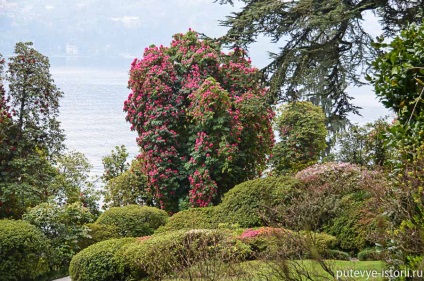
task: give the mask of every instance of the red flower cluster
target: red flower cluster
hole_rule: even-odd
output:
[[[147,175],[149,188],[155,201],[160,207],[175,212],[178,200],[188,196],[192,206],[203,207],[211,204],[218,199],[219,195],[241,182],[259,175],[267,161],[267,157],[274,142],[271,121],[274,113],[265,100],[267,92],[260,81],[260,72],[250,65],[250,60],[244,59],[245,53],[239,50],[229,54],[221,53],[219,44],[209,41],[199,39],[196,32],[190,30],[188,33],[175,35],[170,47],[146,47],[142,60],[134,60],[131,66],[129,85],[132,91],[124,105],[128,120],[139,135],[138,142],[142,150],[143,172]]]

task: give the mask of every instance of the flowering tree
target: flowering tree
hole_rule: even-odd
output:
[[[263,169],[273,143],[273,134],[271,124],[273,111],[264,101],[266,90],[263,86],[260,72],[251,66],[250,61],[244,58],[244,51],[237,49],[229,54],[221,52],[219,43],[198,39],[196,32],[190,30],[187,34],[175,34],[170,47],[154,46],[145,49],[144,56],[141,60],[135,59],[131,66],[129,85],[132,91],[124,105],[128,121],[132,124],[131,128],[139,133],[138,143],[141,148],[142,170],[147,175],[148,189],[155,201],[161,208],[171,211],[177,210],[179,200],[188,198],[191,206],[203,207],[219,200],[219,196],[236,184],[258,176]]]

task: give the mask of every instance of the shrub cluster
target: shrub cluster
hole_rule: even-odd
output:
[[[96,223],[102,225],[107,225],[116,227],[118,230],[118,234],[122,237],[135,237],[148,235],[152,234],[158,227],[164,225],[169,217],[166,212],[157,208],[145,206],[133,205],[128,205],[121,207],[114,207],[107,210],[97,219]]]
[[[199,229],[195,230],[182,230],[158,234],[151,237],[115,239],[104,241],[93,245],[85,249],[76,255],[71,262],[70,271],[71,278],[75,281],[107,280],[138,280],[148,277],[153,280],[158,280],[166,276],[195,265],[213,260],[224,262],[232,262],[244,260],[250,253],[250,248],[239,240],[230,232],[226,230],[212,230]]]
[[[5,219],[0,221],[0,270],[0,279],[5,281],[14,280],[33,280],[49,271],[48,256],[49,258],[49,246],[46,237],[34,226],[27,222],[16,220],[9,220]]]

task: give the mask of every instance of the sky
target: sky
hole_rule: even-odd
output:
[[[67,55],[75,57],[76,65],[82,61],[95,67],[128,68],[129,62],[136,57],[140,58],[144,48],[152,44],[159,45],[168,45],[173,34],[187,31],[191,28],[210,37],[217,37],[225,34],[226,28],[219,25],[219,20],[224,20],[230,13],[240,9],[242,4],[230,5],[220,5],[212,0],[63,0],[0,0],[0,53],[6,56],[12,54],[14,44],[19,41],[33,41],[37,50],[51,58],[52,65],[64,63],[62,58]],[[349,88],[349,92],[355,99],[355,104],[364,108],[361,112],[364,117],[352,116],[351,120],[355,123],[363,123],[372,121],[388,113],[375,98],[371,87]],[[248,51],[254,65],[260,68],[265,66],[269,62],[268,51],[276,51],[279,46],[271,44],[267,38],[260,38],[257,43],[251,45]],[[378,21],[372,14],[366,14],[365,19],[365,27],[370,34],[377,37],[380,33]],[[72,64],[66,59],[67,66]]]

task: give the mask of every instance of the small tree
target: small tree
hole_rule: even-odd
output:
[[[309,102],[295,102],[282,106],[281,113],[276,119],[276,129],[279,133],[281,141],[276,144],[273,150],[272,164],[277,174],[281,174],[298,171],[306,167],[316,163],[326,146],[326,141],[327,131],[325,127],[325,116],[321,108]]]
[[[201,41],[193,30],[187,33],[175,35],[170,47],[154,46],[145,49],[143,59],[134,61],[131,67],[129,85],[132,91],[125,103],[124,109],[127,113],[127,119],[139,135],[138,142],[141,148],[142,170],[147,177],[148,189],[157,205],[169,211],[178,211],[178,202],[187,197],[192,206],[206,206],[219,201],[220,195],[238,183],[258,176],[263,169],[273,142],[273,135],[271,126],[272,110],[265,102],[266,90],[261,82],[261,73],[250,65],[250,61],[244,58],[244,51],[237,49],[229,54],[222,53],[219,44],[207,40]]]

